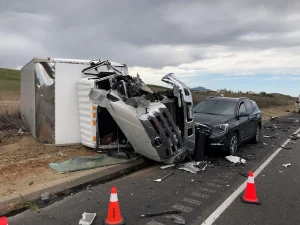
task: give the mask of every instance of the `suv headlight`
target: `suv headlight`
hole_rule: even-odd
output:
[[[216,135],[220,135],[226,133],[229,129],[229,124],[221,124],[217,125],[213,125],[213,134]]]

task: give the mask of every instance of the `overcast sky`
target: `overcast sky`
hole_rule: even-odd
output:
[[[300,95],[300,1],[284,0],[194,0],[118,0],[89,0],[85,1],[77,0],[53,0],[49,1],[37,0],[0,0],[0,67],[13,68],[20,68],[34,57],[47,57],[110,60],[127,64],[131,73],[135,75],[137,71],[147,83],[161,84],[160,79],[164,74],[172,72],[191,87],[202,85],[210,89],[225,88],[233,90],[279,92],[294,95]]]

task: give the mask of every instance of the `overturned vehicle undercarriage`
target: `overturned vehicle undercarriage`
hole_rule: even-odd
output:
[[[108,61],[100,61],[92,62],[90,66],[81,72],[86,75],[78,81],[78,91],[81,139],[82,144],[96,149],[125,148],[132,147],[138,153],[150,159],[167,164],[182,161],[188,152],[193,153],[195,146],[195,134],[192,108],[193,108],[192,96],[188,87],[176,79],[173,74],[167,74],[161,80],[173,86],[174,88],[159,92],[154,92],[138,77],[132,77],[117,68],[113,67]],[[98,72],[100,67],[107,67],[106,71]]]

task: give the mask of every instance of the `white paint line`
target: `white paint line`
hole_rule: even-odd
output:
[[[198,189],[197,187],[197,192],[198,190],[211,193],[215,193],[217,191],[209,188],[203,187],[199,187]]]
[[[200,193],[194,192],[191,194],[194,196],[203,198],[208,199],[210,196],[206,194],[204,194]]]
[[[211,183],[207,183],[206,185],[217,188],[220,188],[224,185],[219,184]]]
[[[184,198],[183,201],[193,204],[197,205],[201,205],[202,202],[197,200],[188,198]]]
[[[239,188],[232,193],[213,213],[201,224],[203,225],[212,225],[220,216],[230,205],[244,190],[247,182],[247,180],[241,184]],[[274,158],[282,149],[281,147],[280,147],[254,172],[254,177],[255,177],[260,174],[260,173]],[[287,145],[291,140],[292,139],[288,139],[282,146],[283,147]],[[299,133],[300,129],[300,127],[295,133],[295,134]],[[192,225],[198,225],[197,221]]]
[[[188,207],[178,204],[176,204],[172,206],[173,209],[178,210],[184,212],[190,212],[194,210],[193,208]]]

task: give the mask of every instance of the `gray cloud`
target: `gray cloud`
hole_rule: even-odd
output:
[[[214,1],[198,0],[183,1],[177,0],[154,0],[106,1],[92,0],[84,2],[79,0],[67,1],[62,0],[42,1],[37,0],[17,1],[0,0],[0,67],[15,67],[19,65],[23,65],[33,57],[43,56],[91,59],[99,58],[122,62],[132,66],[159,67],[167,65],[177,65],[211,57],[209,51],[212,46],[222,46],[234,51],[259,50],[273,48],[290,48],[300,45],[299,33],[291,33],[300,30],[300,18],[299,14],[300,2],[291,0],[267,0],[263,1],[255,0],[244,1],[242,0]],[[181,52],[179,48],[187,49]]]

